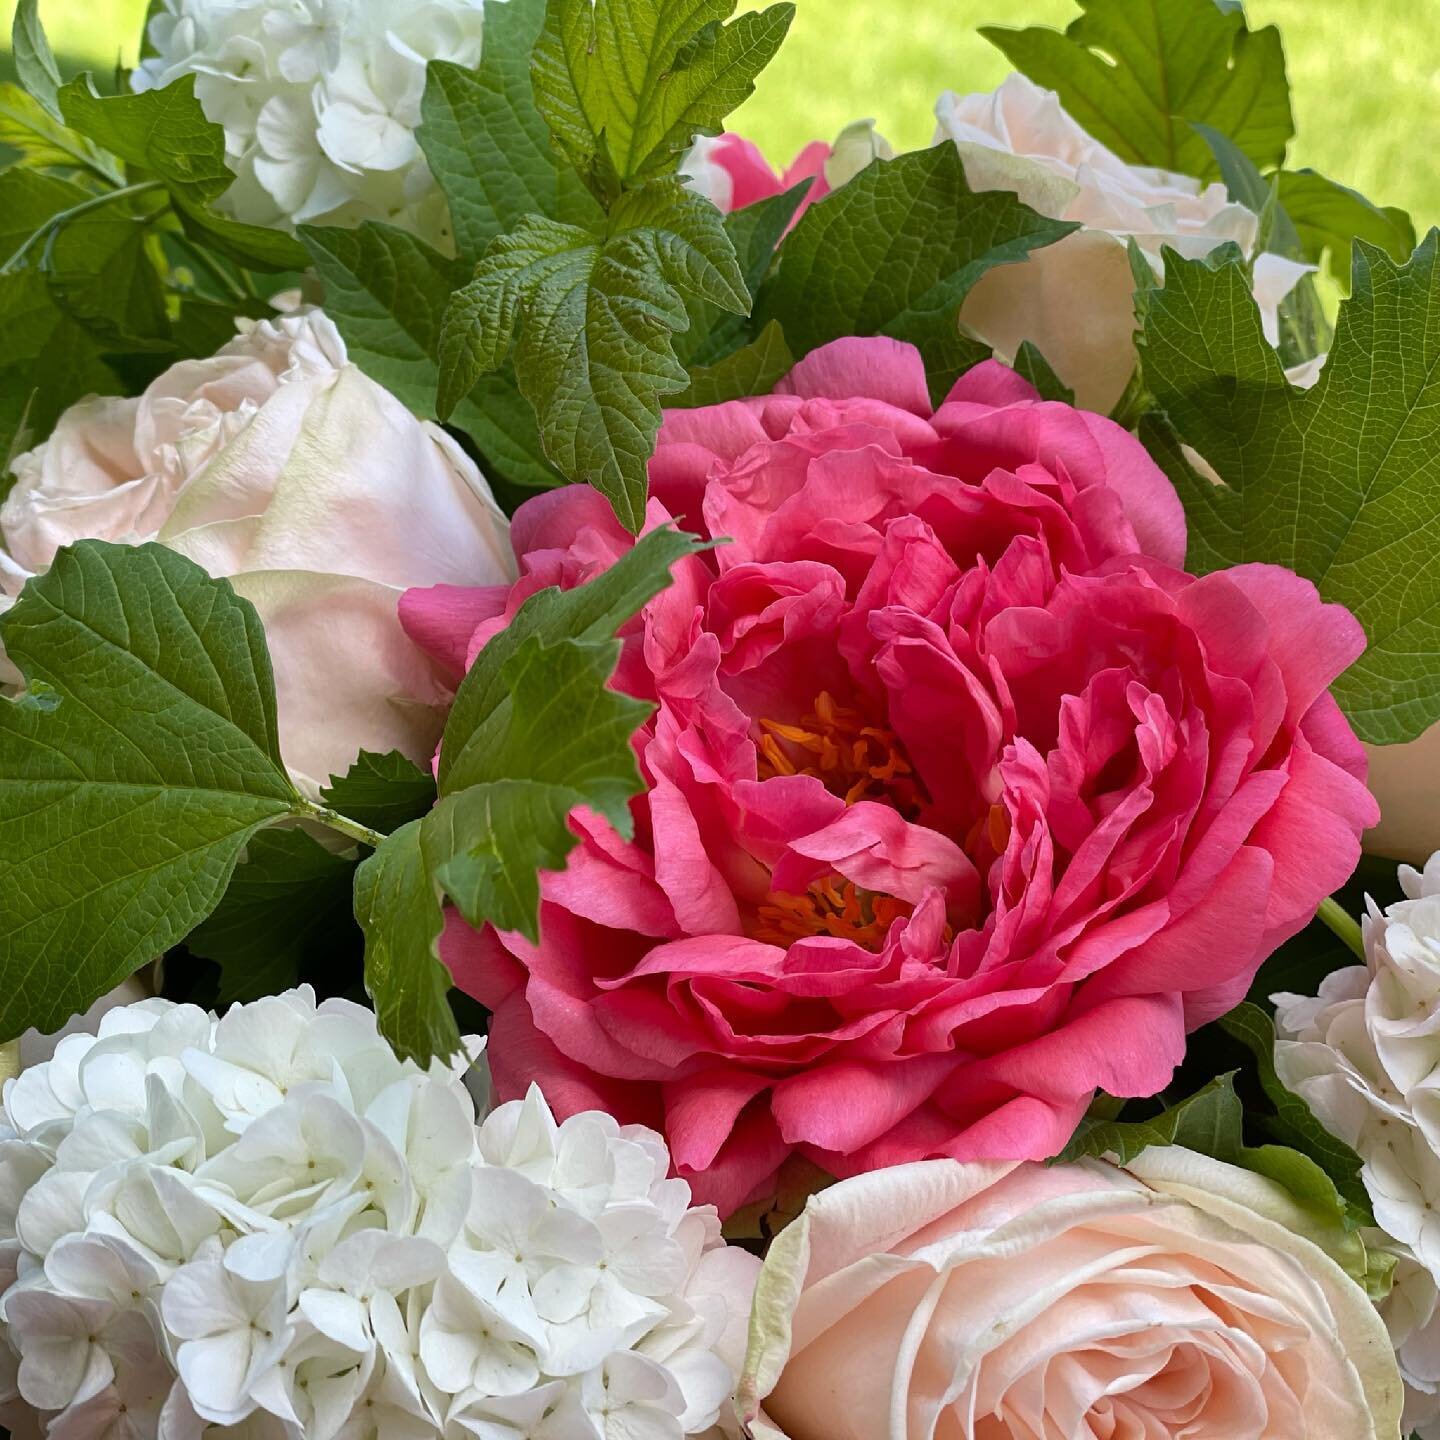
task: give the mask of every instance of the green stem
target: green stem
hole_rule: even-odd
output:
[[[180,243],[185,252],[197,266],[205,271],[216,284],[229,293],[231,299],[242,302],[251,298],[241,284],[199,246],[191,243],[187,240]]]
[[[304,810],[297,812],[304,817],[314,820],[343,835],[361,844],[374,848],[381,846],[387,838],[384,834],[365,826],[321,805],[305,802]]]
[[[1326,898],[1318,907],[1317,916],[1362,962],[1366,960],[1362,931],[1358,922],[1344,910],[1334,898]]]
[[[0,274],[8,274],[17,268],[37,243],[80,216],[113,203],[165,187],[161,181],[145,181],[92,197],[52,216],[26,239],[16,252],[0,268]]]

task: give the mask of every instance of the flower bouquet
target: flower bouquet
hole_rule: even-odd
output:
[[[1294,130],[1281,39],[1228,0],[1084,0],[1069,30],[987,29],[1016,70],[994,93],[941,95],[933,145],[900,155],[864,120],[779,169],[725,124],[783,41],[793,5],[735,12],[734,0],[444,0],[154,0],[140,66],[111,85],[60,73],[32,0],[21,0],[2,87],[0,496],[0,1415],[13,1434],[73,1440],[1403,1440],[1440,1433],[1440,854],[1440,400],[1440,236],[1287,158]]]

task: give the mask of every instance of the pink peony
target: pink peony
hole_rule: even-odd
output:
[[[1237,1002],[1259,964],[1351,871],[1375,807],[1363,784],[1364,753],[1325,688],[1364,648],[1357,621],[1288,571],[1252,565],[1198,579],[1182,573],[1186,529],[1175,493],[1136,440],[1109,420],[1046,401],[998,362],[977,366],[933,409],[917,351],[885,338],[840,340],[808,356],[774,395],[668,415],[652,465],[649,518],[732,541],[677,568],[675,581],[629,629],[616,685],[659,706],[636,740],[650,792],[636,804],[633,845],[586,811],[572,817],[582,842],[566,872],[545,878],[541,944],[451,923],[444,950],[458,983],[494,1010],[496,1085],[508,1099],[536,1078],[561,1114],[597,1107],[666,1132],[680,1175],[725,1213],[764,1193],[792,1152],[840,1176],[923,1157],[1047,1158],[1062,1147],[1098,1087],[1124,1097],[1159,1091],[1184,1053],[1184,1034]],[[633,543],[594,490],[576,486],[530,500],[512,523],[521,576],[514,588],[412,590],[401,603],[408,633],[458,676],[530,593],[596,576]]]
[[[829,193],[831,188],[824,173],[832,154],[832,146],[817,140],[806,145],[782,174],[775,171],[754,142],[729,132],[713,138],[699,136],[681,168],[692,186],[727,214],[784,192],[805,180],[813,181],[800,210]]]

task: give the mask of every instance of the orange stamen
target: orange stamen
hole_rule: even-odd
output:
[[[764,718],[757,721],[761,732],[757,742],[760,779],[807,773],[822,780],[826,787],[850,804],[865,800],[886,800],[908,819],[916,819],[927,799],[895,733],[886,727],[867,724],[860,712],[838,705],[827,691],[818,694],[812,712],[797,725]]]
[[[852,941],[868,949],[879,950],[893,921],[911,914],[911,904],[893,897],[868,891],[839,876],[829,876],[812,884],[802,896],[773,891],[758,908],[749,934],[759,941],[784,946],[815,935],[828,935]]]

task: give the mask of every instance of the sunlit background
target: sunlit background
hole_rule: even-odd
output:
[[[787,159],[809,139],[830,138],[850,119],[872,116],[897,148],[913,148],[931,139],[933,103],[942,89],[989,90],[1006,72],[1002,56],[974,33],[980,23],[1064,25],[1077,12],[1073,0],[797,0],[798,15],[782,54],[762,77],[758,93],[731,122],[778,160]],[[1440,123],[1440,0],[1246,0],[1251,26],[1278,23],[1285,39],[1299,132],[1292,163],[1312,166],[1361,190],[1378,203],[1405,205],[1422,229],[1440,220]],[[134,58],[146,0],[41,0],[41,14],[56,48],[67,59],[105,71]]]

